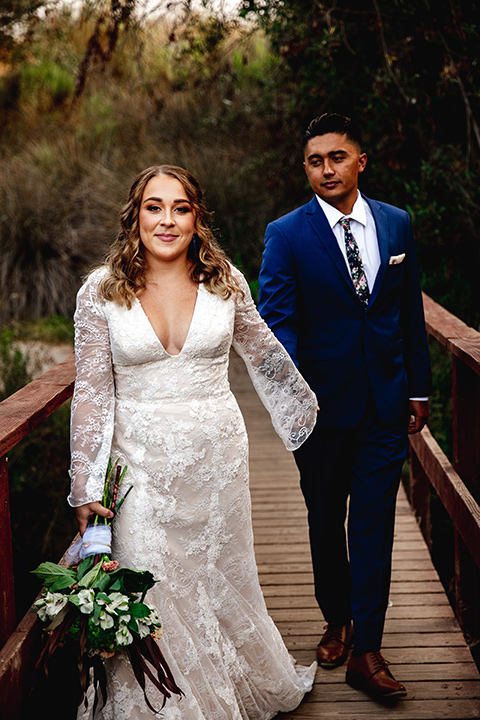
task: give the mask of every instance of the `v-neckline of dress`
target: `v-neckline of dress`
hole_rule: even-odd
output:
[[[138,297],[135,298],[135,302],[140,309],[141,313],[145,319],[147,324],[160,347],[169,358],[177,358],[182,354],[189,340],[197,311],[197,308],[199,304],[200,289],[202,288],[202,283],[199,283],[197,289],[195,303],[187,333],[182,347],[178,353],[172,355],[167,351],[155,330]]]

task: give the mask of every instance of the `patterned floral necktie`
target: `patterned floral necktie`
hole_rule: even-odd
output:
[[[353,284],[358,297],[366,305],[368,305],[369,299],[369,290],[367,280],[360,255],[357,243],[351,231],[349,219],[344,218],[339,221],[344,230],[345,243],[347,259],[350,267]]]

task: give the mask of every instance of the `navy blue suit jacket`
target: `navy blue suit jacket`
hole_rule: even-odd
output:
[[[375,221],[379,245],[381,264],[366,309],[357,297],[343,255],[317,199],[313,197],[310,202],[268,225],[260,277],[259,310],[264,319],[287,350],[316,394],[320,405],[318,425],[332,428],[353,427],[360,419],[366,406],[369,387],[381,419],[388,424],[407,419],[409,397],[424,397],[430,394],[430,366],[420,285],[410,220],[406,212],[390,205],[367,199]],[[400,264],[389,264],[390,258],[404,254],[405,258]]]

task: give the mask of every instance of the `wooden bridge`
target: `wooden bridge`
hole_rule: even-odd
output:
[[[319,669],[313,690],[296,711],[278,718],[301,720],[316,718],[326,720],[390,720],[423,720],[480,718],[480,676],[433,565],[428,550],[405,493],[402,489],[398,500],[390,606],[387,612],[383,650],[395,676],[407,686],[408,698],[393,708],[386,708],[345,684],[345,666],[329,671]],[[314,597],[305,505],[299,488],[298,473],[292,456],[284,450],[256,396],[246,387],[243,391],[239,372],[236,393],[249,429],[251,481],[256,554],[260,579],[269,611],[280,630],[289,649],[299,663],[310,664],[315,658],[315,649],[325,624]]]
[[[428,332],[452,354],[453,442],[453,466],[443,454],[427,428],[411,442],[410,499],[401,488],[398,500],[390,605],[387,613],[383,649],[396,677],[407,685],[408,697],[388,709],[345,684],[345,667],[327,671],[318,669],[314,688],[295,712],[278,716],[278,720],[310,719],[343,720],[427,720],[480,718],[480,677],[468,645],[479,641],[480,605],[480,449],[480,335],[425,296]],[[251,480],[256,553],[260,579],[268,608],[297,662],[309,665],[315,657],[315,647],[323,631],[323,619],[314,599],[305,507],[298,484],[298,475],[292,455],[285,450],[273,430],[239,359],[232,355],[231,381],[249,429]],[[30,613],[15,626],[8,498],[7,452],[23,437],[70,396],[75,375],[71,358],[0,404],[0,647],[0,720],[18,720],[28,690],[40,636],[35,614]],[[455,610],[449,603],[428,551],[432,535],[430,504],[432,486],[448,512],[455,529]]]

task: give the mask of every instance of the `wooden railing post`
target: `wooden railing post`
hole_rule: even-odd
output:
[[[11,525],[10,516],[9,485],[7,459],[4,455],[0,460],[0,515],[1,519],[0,526],[0,648],[4,645],[8,638],[15,628],[15,606],[14,589],[12,543]]]
[[[427,428],[419,434],[410,436],[411,452],[411,482],[410,499],[422,525],[427,542],[428,533],[423,526],[428,524],[428,502],[424,486],[424,475],[432,485],[454,525],[455,541],[455,593],[456,615],[472,648],[480,641],[480,368],[480,333],[467,325],[429,297],[423,295],[427,332],[452,354],[453,446],[453,464],[446,456]]]
[[[459,533],[455,530],[455,614],[469,643],[473,648],[480,640],[480,623],[479,619],[480,609],[480,572],[465,544]]]
[[[453,438],[453,465],[474,498],[480,502],[480,376],[464,362],[464,358],[452,355]],[[474,643],[480,639],[480,571],[457,531],[455,531],[455,586],[456,614],[464,631]],[[476,348],[479,355],[480,348]]]
[[[415,512],[415,514],[425,540],[430,551],[432,550],[431,505],[431,486],[430,481],[423,468],[412,444],[410,444],[409,456],[410,464],[410,476],[409,499],[411,505]]]
[[[74,354],[45,374],[0,403],[0,625],[0,632],[6,641],[0,648],[0,720],[16,720],[20,717],[35,717],[37,709],[25,716],[21,715],[31,692],[35,661],[40,651],[40,629],[37,615],[29,610],[16,628],[14,599],[12,550],[7,463],[6,458],[11,449],[66,401],[72,395],[75,376]],[[64,701],[61,713],[63,719],[69,717]],[[60,717],[57,711],[53,710],[54,717]],[[39,707],[46,706],[44,701]],[[54,692],[55,699],[58,693]]]
[[[464,363],[463,359],[453,355],[452,360],[452,388],[453,410],[453,465],[476,500],[480,502],[480,376]]]

